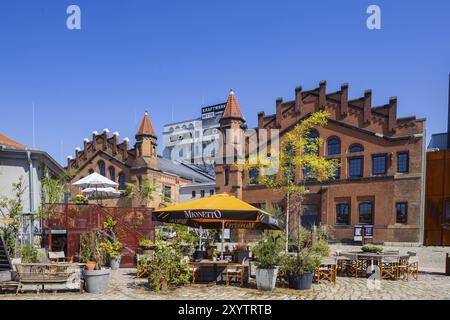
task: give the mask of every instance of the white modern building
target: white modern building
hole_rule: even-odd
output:
[[[195,119],[180,122],[172,123],[165,125],[163,134],[164,146],[163,156],[169,159],[194,164],[205,169],[209,172],[214,173],[213,166],[213,161],[219,149],[219,133],[220,121],[227,103],[218,104],[207,106],[202,108],[200,117]]]

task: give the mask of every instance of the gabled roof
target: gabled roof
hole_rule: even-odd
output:
[[[3,146],[18,149],[27,149],[27,146],[15,141],[8,137],[0,133],[0,146]]]
[[[244,120],[244,118],[239,107],[235,94],[233,90],[231,90],[227,101],[226,107],[223,114],[222,119],[227,118],[238,118]]]
[[[147,112],[146,112],[142,121],[139,129],[137,135],[155,135],[155,131],[154,130],[149,116]]]

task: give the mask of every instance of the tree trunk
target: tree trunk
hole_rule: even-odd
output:
[[[288,190],[287,195],[287,202],[286,219],[286,227],[285,225],[286,231],[285,230],[286,235],[286,247],[285,249],[287,254],[289,251],[289,229],[290,211],[290,193]]]

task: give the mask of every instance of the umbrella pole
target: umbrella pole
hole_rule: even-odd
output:
[[[221,255],[221,259],[223,262],[224,258],[224,249],[225,241],[224,237],[225,227],[225,222],[223,219],[222,224],[222,240],[221,238],[222,242]]]

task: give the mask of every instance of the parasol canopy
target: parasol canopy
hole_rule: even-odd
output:
[[[196,228],[213,229],[219,229],[223,228],[230,229],[256,229],[283,230],[283,223],[268,213],[245,202],[227,194],[216,195],[164,208],[154,211],[153,218],[156,221],[168,223],[185,225]]]
[[[113,188],[118,186],[119,185],[115,182],[95,172],[74,183],[73,184],[73,185],[84,189],[87,188]]]
[[[118,197],[122,194],[121,193],[115,189],[111,187],[107,187],[109,188],[87,188],[82,190],[82,194],[83,194],[92,198],[99,198],[104,199]]]

